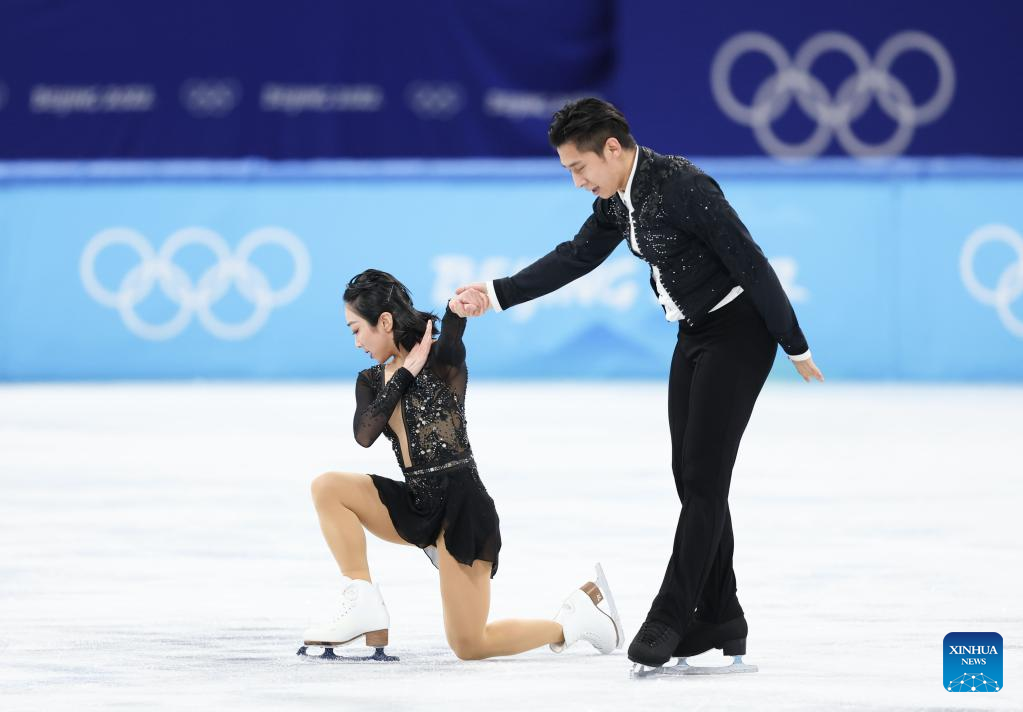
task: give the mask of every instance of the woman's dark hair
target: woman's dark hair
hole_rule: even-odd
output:
[[[409,351],[422,339],[428,320],[432,320],[432,335],[436,335],[440,332],[437,326],[438,318],[433,313],[420,311],[414,308],[408,289],[394,277],[388,273],[374,269],[367,269],[350,280],[344,293],[343,299],[351,308],[375,328],[382,313],[387,312],[391,313],[393,321],[393,336],[395,344]]]
[[[601,99],[590,97],[570,102],[554,114],[548,132],[549,142],[555,149],[567,143],[574,143],[580,152],[590,151],[602,155],[607,138],[615,137],[624,148],[633,148],[636,144],[624,115],[613,105]]]

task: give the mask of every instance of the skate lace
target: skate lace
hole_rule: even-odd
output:
[[[668,625],[655,621],[646,621],[641,626],[637,636],[639,643],[653,647],[664,641],[667,636],[670,629]]]
[[[335,621],[339,621],[348,615],[351,611],[358,596],[357,591],[349,587],[344,593],[341,600],[341,608],[333,620]]]

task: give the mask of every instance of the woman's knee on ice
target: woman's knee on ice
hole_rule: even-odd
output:
[[[479,660],[486,657],[483,644],[482,636],[478,635],[468,635],[456,634],[448,636],[448,641],[452,650],[459,659],[464,660]]]

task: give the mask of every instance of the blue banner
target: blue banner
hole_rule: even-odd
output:
[[[347,280],[369,266],[387,270],[409,284],[417,305],[439,312],[458,285],[512,273],[572,236],[590,211],[590,197],[575,189],[550,158],[541,165],[419,164],[343,165],[305,179],[268,169],[259,177],[189,178],[158,165],[148,181],[139,174],[103,179],[7,179],[0,196],[0,378],[7,380],[224,377],[345,377],[370,364],[344,325],[341,296]],[[898,169],[858,168],[847,162],[793,171],[752,162],[705,161],[772,262],[797,311],[818,364],[832,379],[1023,379],[1023,202],[1023,172],[985,163],[973,169],[899,163]],[[466,334],[472,376],[503,378],[665,377],[676,333],[649,290],[647,267],[621,246],[596,272],[540,300],[471,321]],[[775,373],[792,378],[796,372],[785,362]]]
[[[802,159],[824,156],[1023,155],[1023,133],[1016,128],[1023,97],[1016,89],[1023,67],[1023,47],[1018,40],[1023,4],[1001,0],[808,3],[798,0],[687,3],[664,0],[525,0],[480,3],[469,0],[381,3],[316,1],[139,3],[123,0],[0,3],[0,158],[235,158],[514,157],[551,155],[545,134],[552,113],[571,98],[596,93],[623,108],[641,142],[666,153],[723,156],[771,156]]]
[[[902,0],[898,2],[812,3],[794,0],[692,3],[641,0],[624,4],[616,31],[621,52],[612,81],[611,95],[619,100],[641,141],[670,153],[705,155],[768,155],[792,160],[827,156],[877,157],[964,154],[999,156],[1023,156],[1023,135],[1012,126],[1023,100],[1013,89],[1023,65],[1023,47],[1016,38],[1023,23],[1023,3],[994,0],[967,3],[924,0]]]

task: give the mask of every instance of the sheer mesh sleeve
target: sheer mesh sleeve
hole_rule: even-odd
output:
[[[431,367],[435,373],[451,387],[460,397],[464,397],[467,382],[466,351],[462,338],[466,327],[467,319],[456,314],[447,307],[441,322],[441,332],[437,341],[431,348]]]
[[[378,394],[367,372],[359,373],[356,385],[356,409],[354,419],[354,433],[356,441],[363,447],[370,447],[382,433],[394,409],[402,395],[415,379],[410,371],[401,366],[394,374]]]

